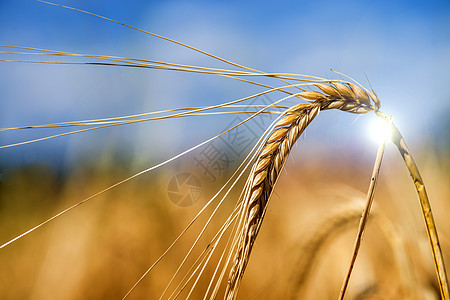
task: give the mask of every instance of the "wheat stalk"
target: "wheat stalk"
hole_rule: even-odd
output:
[[[423,180],[415,162],[409,150],[403,137],[395,125],[392,122],[391,127],[392,133],[391,138],[392,142],[396,145],[409,171],[419,197],[420,203],[426,226],[435,266],[441,297],[446,300],[450,299],[450,293],[448,280],[445,267],[444,260],[433,215]]]
[[[347,289],[350,278],[361,244],[364,231],[369,215],[372,204],[374,199],[375,189],[378,179],[387,138],[387,135],[380,144],[378,149],[376,158],[366,199],[366,204],[363,211],[360,221],[357,234],[355,241],[353,253],[347,274],[345,278],[341,289],[340,294],[338,299],[340,300],[344,299],[345,293]],[[392,119],[387,120],[389,126],[391,125]]]
[[[236,254],[229,275],[225,298],[230,299],[235,299],[255,240],[263,220],[267,204],[287,158],[293,146],[301,134],[317,115],[320,110],[335,109],[360,114],[379,109],[380,103],[375,94],[367,92],[357,86],[350,83],[331,82],[327,84],[314,84],[321,92],[315,91],[298,93],[299,97],[313,102],[294,105],[286,111],[284,117],[276,123],[272,133],[267,139],[260,152],[248,179],[249,187],[246,192],[244,201],[241,231],[236,235],[237,247]],[[374,106],[370,105],[372,99]]]

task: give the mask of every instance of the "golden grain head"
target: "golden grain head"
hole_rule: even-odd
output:
[[[369,96],[370,96],[373,101],[375,105],[376,110],[377,110],[381,107],[381,103],[378,97],[374,91],[368,91]]]
[[[306,91],[308,92],[304,92],[297,94],[301,97],[307,100],[326,100],[327,98],[326,96],[321,93],[312,91]]]
[[[356,97],[352,90],[346,85],[341,83],[335,82],[333,82],[333,84],[342,96],[343,98],[355,101],[356,99]]]
[[[354,84],[350,83],[349,84],[357,99],[361,103],[370,106],[371,104],[369,95],[361,88]]]
[[[313,84],[317,87],[324,93],[332,97],[336,98],[340,98],[341,96],[338,90],[331,86],[327,84]]]

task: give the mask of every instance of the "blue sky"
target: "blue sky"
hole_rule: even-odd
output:
[[[58,2],[100,14],[137,27],[181,41],[236,62],[268,72],[290,72],[339,79],[329,68],[345,73],[369,87],[366,75],[382,102],[382,111],[393,115],[404,135],[419,151],[424,143],[449,131],[447,117],[450,110],[450,1],[444,1],[207,1],[58,1]],[[0,127],[14,126],[122,115],[165,108],[225,102],[254,93],[257,89],[221,79],[167,72],[103,67],[37,65],[0,62]],[[0,1],[0,44],[25,46],[81,53],[114,55],[211,66],[225,66],[186,49],[94,17],[33,1]],[[167,124],[165,132],[147,127],[115,130],[80,137],[68,138],[0,151],[1,159],[22,162],[68,156],[76,146],[82,151],[96,151],[95,143],[128,146],[133,152],[148,151],[164,152],[167,147],[182,149],[188,144],[207,138],[219,129],[203,125],[204,120],[200,119],[188,124]],[[328,118],[321,118],[308,134],[311,147],[329,143],[333,148],[339,136],[343,147],[350,141],[362,141],[371,118],[357,118],[352,115],[330,113]],[[0,136],[1,144],[37,136],[35,132]],[[148,131],[161,144],[160,149],[148,141]],[[174,145],[174,140],[182,140],[181,144]]]

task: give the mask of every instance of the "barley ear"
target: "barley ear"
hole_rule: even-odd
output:
[[[280,173],[293,146],[301,134],[320,111],[321,103],[318,102],[310,104],[304,103],[295,105],[286,111],[286,115],[277,122],[274,129],[271,134],[267,139],[261,151],[248,179],[249,185],[249,189],[246,194],[243,206],[244,218],[244,223],[237,237],[238,241],[236,253],[230,272],[226,290],[225,298],[230,300],[236,298],[241,280],[243,276],[254,242],[257,236],[264,217],[266,207]]]
[[[402,136],[396,126],[392,122],[391,127],[391,139],[398,149],[409,171],[418,194],[427,230],[435,265],[442,299],[449,300],[450,298],[449,288],[447,276],[444,263],[443,255],[441,250],[437,232],[430,204],[423,181],[416,164],[410,153],[410,152]]]

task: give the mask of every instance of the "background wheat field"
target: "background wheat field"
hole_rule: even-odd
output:
[[[343,79],[329,68],[348,74],[377,92],[384,112],[393,115],[411,149],[427,186],[447,267],[450,263],[450,225],[447,214],[450,210],[449,133],[450,4],[446,1],[416,2],[325,1],[276,3],[180,1],[153,2],[129,1],[59,1],[63,4],[87,10],[194,46],[234,62],[269,72],[298,73]],[[29,235],[0,250],[0,299],[121,299],[232,174],[274,117],[262,115],[238,127],[233,133],[206,144],[160,168],[144,174],[94,198]],[[326,110],[309,126],[294,148],[273,194],[240,289],[238,299],[336,299],[349,262],[377,148],[370,134],[375,115],[358,116]],[[254,111],[253,104],[268,105],[284,96],[272,93],[246,101],[241,113],[160,120],[101,129],[18,146],[0,149],[0,240],[2,244],[70,206],[134,174],[157,164],[237,124]],[[0,128],[114,117],[175,108],[214,105],[262,92],[260,87],[217,76],[171,71],[109,66],[0,62]],[[387,146],[372,211],[346,299],[440,299],[430,248],[414,186],[394,145]],[[0,1],[0,44],[91,54],[113,55],[220,68],[230,67],[193,51],[89,15],[33,1]],[[213,202],[190,230],[133,292],[129,299],[158,298],[218,202]],[[190,274],[189,268],[233,210],[245,181],[240,180],[218,213],[181,273]],[[0,131],[0,146],[36,139],[73,130],[63,128]],[[216,265],[210,263],[190,298],[200,300]],[[1,48],[0,60],[57,60],[4,53],[8,48]],[[57,61],[78,62],[87,60],[64,56]],[[174,283],[165,297],[176,287]],[[298,103],[291,99],[286,105]]]

